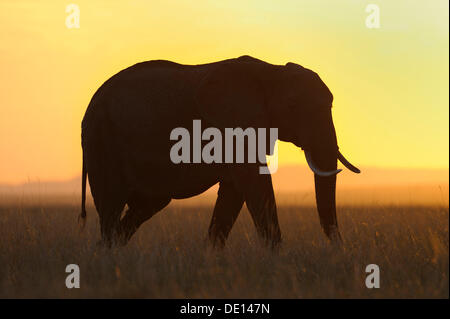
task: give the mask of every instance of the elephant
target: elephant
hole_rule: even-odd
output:
[[[186,65],[164,60],[155,60],[138,63],[117,73],[106,81],[93,95],[82,121],[82,210],[79,216],[84,223],[86,216],[86,182],[88,177],[92,195],[99,217],[102,242],[107,245],[126,244],[141,225],[169,204],[172,199],[183,199],[198,195],[218,183],[218,193],[208,232],[208,239],[214,247],[223,247],[245,201],[259,237],[268,245],[278,247],[282,238],[278,220],[276,203],[270,174],[261,174],[256,163],[173,163],[169,155],[174,142],[168,138],[175,127],[191,128],[193,120],[200,119],[202,123],[222,131],[226,128],[277,128],[279,140],[293,143],[297,147],[304,150],[308,165],[314,173],[316,201],[321,227],[331,242],[341,242],[336,215],[335,191],[338,160],[351,171],[359,174],[359,169],[349,163],[339,151],[332,115],[333,95],[318,74],[293,62],[277,66],[249,56],[242,56],[217,62],[197,65]],[[273,154],[274,145],[267,145],[267,155]]]

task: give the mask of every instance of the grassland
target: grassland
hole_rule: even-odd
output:
[[[96,245],[99,238],[97,214],[91,206],[88,212],[88,222],[84,231],[80,233],[76,220],[80,207],[70,204],[0,205],[0,298],[7,298],[213,298],[449,298],[449,240],[448,229],[449,215],[448,206],[410,206],[338,207],[338,214],[344,245],[339,250],[327,242],[320,228],[315,208],[310,206],[283,205],[282,201],[278,206],[280,223],[283,235],[283,245],[277,253],[260,245],[248,213],[244,207],[233,229],[224,251],[211,250],[205,240],[212,207],[173,205],[166,208],[141,227],[137,234],[126,247],[107,250]],[[81,273],[81,288],[68,290],[65,285],[65,266],[72,263],[79,264]],[[373,263],[379,265],[381,273],[381,288],[368,290],[365,285],[365,266]]]

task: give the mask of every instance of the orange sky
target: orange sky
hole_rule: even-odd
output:
[[[0,2],[0,151],[0,183],[19,183],[28,179],[62,180],[81,174],[80,122],[93,92],[111,75],[136,62],[154,59],[166,59],[189,64],[203,63],[248,54],[275,64],[294,62],[317,71],[335,95],[334,116],[340,147],[350,160],[361,167],[428,168],[448,168],[449,153],[448,44],[448,1],[376,1],[380,8],[381,26],[378,30],[365,27],[367,1],[267,1],[207,0],[125,1],[76,1],[80,8],[80,29],[68,29],[65,24],[67,3],[59,1],[4,1]],[[304,163],[304,159],[293,146],[281,143],[279,165]]]

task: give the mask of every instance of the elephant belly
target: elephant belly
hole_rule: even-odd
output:
[[[214,185],[219,182],[222,170],[212,165],[198,164],[178,164],[149,161],[145,165],[141,162],[130,166],[125,170],[134,171],[134,177],[129,186],[132,189],[139,190],[153,194],[159,197],[169,197],[173,199],[180,199],[187,198],[198,195],[202,193]]]
[[[176,171],[171,189],[171,197],[174,199],[180,199],[187,198],[198,195],[202,193],[214,185],[219,182],[219,174],[220,170],[204,164],[195,165],[191,164],[189,165],[183,164],[183,165],[175,169]]]

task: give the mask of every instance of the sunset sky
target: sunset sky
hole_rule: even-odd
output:
[[[156,59],[165,59],[188,64],[206,63],[247,54],[274,64],[297,63],[316,71],[332,91],[335,98],[333,113],[340,148],[349,159],[360,167],[403,168],[448,168],[449,156],[449,31],[448,0],[418,1],[358,1],[312,0],[270,1],[214,0],[80,1],[33,1],[3,0],[0,4],[0,183],[17,183],[30,180],[65,180],[81,173],[81,120],[92,95],[103,82],[122,69],[141,61]],[[279,165],[304,163],[304,158],[294,146],[281,143]],[[72,2],[80,6],[80,29],[66,28],[66,5]],[[364,23],[368,14],[365,9],[370,2],[380,6],[380,29],[368,29]]]

